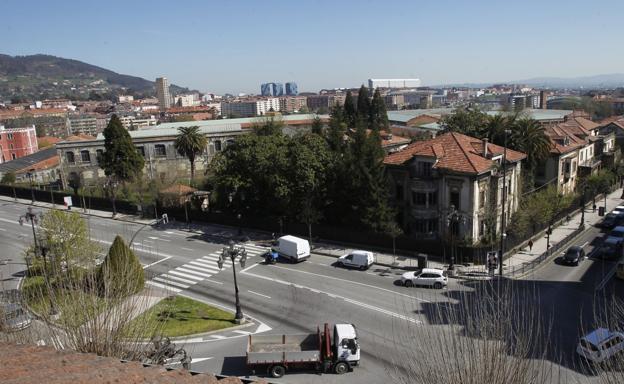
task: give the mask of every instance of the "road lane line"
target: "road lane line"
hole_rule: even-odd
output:
[[[257,263],[255,264],[254,264],[250,266],[245,269],[244,269],[240,272],[243,273],[250,270],[260,264]]]
[[[271,297],[254,291],[248,290],[248,292],[265,298],[270,299],[271,299]]]
[[[277,265],[271,267],[300,273],[307,274],[319,277],[326,279],[338,280],[343,282],[347,282],[351,284],[354,284],[388,292],[401,296],[406,297],[420,301],[430,303],[431,301],[424,299],[401,293],[391,290],[384,288],[362,283],[351,280],[347,280],[345,279],[328,276],[300,270],[282,267]],[[389,278],[396,278],[393,276],[382,276]]]
[[[231,332],[236,333],[243,335],[250,335],[251,333],[251,332],[239,330],[235,330]]]
[[[389,316],[401,319],[416,324],[422,324],[422,321],[397,313],[381,308],[368,304],[339,295],[333,294],[319,290],[320,293],[323,293],[335,298],[344,300],[344,301],[360,307],[372,310],[381,313],[385,314]],[[271,281],[279,284],[292,286],[305,289],[312,289],[308,287],[282,280],[246,272],[240,272],[249,276],[254,277],[265,280]]]
[[[167,256],[162,259],[147,265],[143,266],[143,269],[145,269],[157,264],[158,264],[171,258],[173,256]]]

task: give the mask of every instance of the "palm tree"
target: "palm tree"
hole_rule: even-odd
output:
[[[175,139],[174,146],[175,148],[180,155],[188,158],[191,166],[191,180],[193,180],[195,171],[195,158],[203,152],[207,144],[207,139],[199,130],[199,126],[192,126],[190,127],[179,127],[179,133]]]
[[[521,118],[515,121],[512,131],[511,140],[512,147],[517,150],[523,152],[527,155],[527,161],[528,169],[531,173],[539,163],[548,157],[551,147],[551,143],[548,137],[545,133],[544,127],[536,120],[528,118]]]

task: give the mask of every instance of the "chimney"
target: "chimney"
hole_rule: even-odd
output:
[[[488,158],[488,138],[484,138],[483,141],[483,156],[486,158]]]

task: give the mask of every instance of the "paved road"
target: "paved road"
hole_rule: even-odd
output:
[[[260,256],[263,247],[248,242],[247,247],[251,257],[238,277],[244,313],[256,320],[253,326],[214,337],[205,337],[187,341],[185,348],[199,361],[192,364],[193,369],[240,376],[250,375],[244,364],[246,332],[313,332],[317,324],[343,322],[356,323],[362,347],[362,365],[352,373],[343,376],[302,373],[292,374],[279,381],[286,383],[312,383],[383,382],[394,368],[394,362],[400,361],[399,366],[407,364],[404,353],[414,341],[411,330],[415,327],[431,326],[428,314],[433,304],[451,300],[456,291],[470,291],[472,283],[452,280],[448,288],[440,291],[423,288],[408,289],[394,284],[403,271],[373,266],[368,272],[333,267],[334,258],[314,254],[310,260],[299,264],[264,265]],[[231,265],[220,271],[216,266],[217,254],[237,230],[217,229],[201,233],[190,233],[170,225],[155,228],[90,216],[89,222],[92,237],[102,243],[104,252],[117,233],[128,239],[142,227],[135,241],[135,248],[152,282],[160,287],[231,309],[234,305]],[[577,340],[582,321],[590,322],[595,286],[605,285],[606,291],[621,293],[622,284],[609,280],[606,285],[600,283],[613,267],[612,263],[589,259],[578,267],[568,267],[550,261],[518,284],[538,286],[541,307],[554,321],[553,343],[559,350],[572,351]],[[23,268],[19,256],[22,249],[32,242],[32,233],[29,227],[17,225],[17,217],[26,210],[25,204],[1,203],[0,208],[0,259],[14,259],[8,266],[1,266],[3,284],[10,287],[17,284],[16,272]],[[578,245],[584,245],[588,254],[598,242],[599,230],[592,229],[579,238]],[[567,359],[563,368],[573,368]]]

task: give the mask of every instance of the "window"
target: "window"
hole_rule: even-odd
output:
[[[155,157],[166,157],[166,149],[165,145],[161,144],[158,144],[154,146],[154,151]]]
[[[96,160],[98,163],[101,162],[104,152],[102,149],[97,149],[96,152]]]
[[[15,160],[16,158],[16,154],[14,153],[11,154],[12,160]]]
[[[404,198],[404,189],[402,183],[398,182],[395,185],[396,200],[403,200]]]
[[[145,157],[145,150],[144,146],[137,146],[139,147],[135,147],[138,153],[143,157]]]
[[[87,150],[83,150],[80,152],[81,156],[81,161],[84,162],[90,162],[90,152]]]
[[[75,157],[73,152],[66,152],[66,158],[68,163],[72,163],[72,165],[75,161]]]
[[[450,205],[454,206],[455,209],[459,210],[460,208],[460,195],[459,191],[451,191],[450,194]]]
[[[427,201],[427,195],[426,193],[418,192],[413,192],[412,194],[413,200],[414,205],[425,206]]]
[[[426,162],[417,162],[417,172],[419,176],[428,177],[432,176],[431,175],[432,163]]]
[[[479,207],[482,208],[485,206],[486,192],[483,190],[482,189],[479,193]]]
[[[214,141],[214,145],[215,151],[217,151],[218,152],[222,150],[222,144],[220,140],[216,140]]]
[[[8,140],[12,140],[14,138],[12,133],[8,133],[7,138]]]
[[[429,206],[433,206],[437,205],[437,190],[436,192],[432,192],[428,193],[429,202],[428,204]]]

